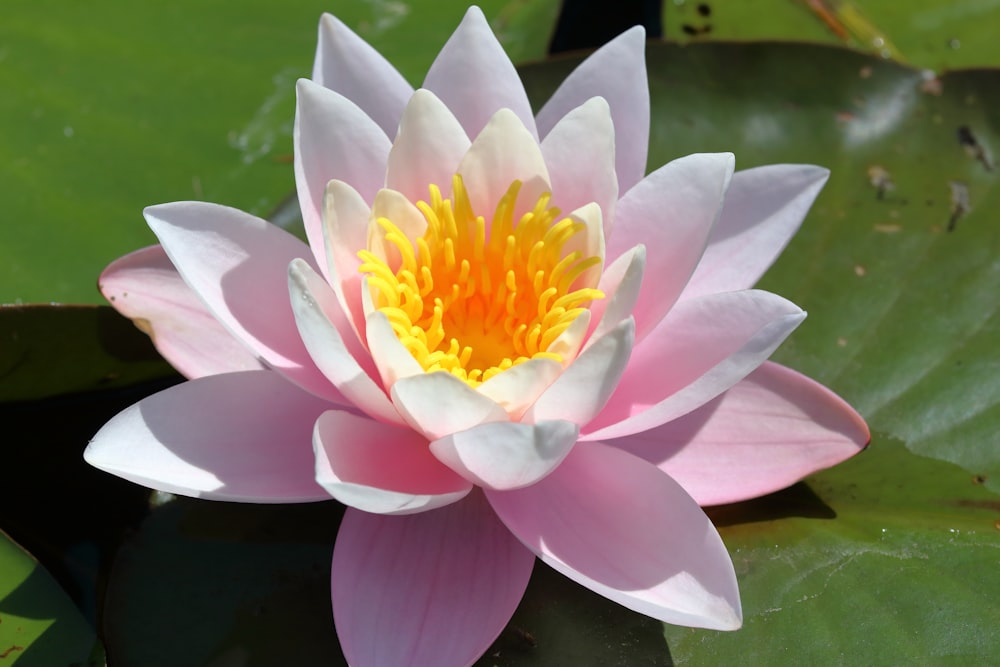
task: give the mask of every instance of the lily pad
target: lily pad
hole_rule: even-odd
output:
[[[465,0],[426,0],[354,2],[307,1],[280,5],[268,0],[246,0],[238,4],[185,1],[122,4],[111,0],[83,3],[11,0],[5,2],[0,29],[0,124],[4,140],[0,147],[0,176],[5,223],[0,228],[0,303],[102,302],[95,287],[98,274],[112,259],[155,241],[140,217],[143,207],[167,201],[197,199],[235,206],[262,216],[268,214],[294,186],[291,162],[295,80],[310,74],[320,13],[332,11],[388,57],[413,82],[417,84],[469,5]],[[554,2],[524,3],[513,0],[487,0],[480,3],[518,57],[542,57],[547,40],[538,38],[554,23]]]
[[[84,667],[103,665],[102,652],[93,631],[69,598],[38,562],[5,534],[0,531],[0,660],[5,665],[62,665]]]

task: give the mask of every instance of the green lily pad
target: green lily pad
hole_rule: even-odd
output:
[[[1000,54],[995,45],[996,5],[990,2],[952,2],[945,0],[914,0],[904,3],[893,0],[828,0],[817,2],[793,1],[747,2],[739,0],[674,0],[664,3],[664,37],[681,41],[724,40],[802,40],[844,45],[937,71],[962,67],[994,66],[1000,64]]]
[[[123,4],[112,0],[83,3],[25,0],[5,1],[0,29],[0,122],[0,166],[5,224],[0,225],[0,303],[103,302],[95,287],[98,274],[114,258],[156,241],[140,217],[143,207],[168,201],[197,199],[232,205],[265,217],[295,185],[291,165],[295,80],[310,74],[321,12],[333,12],[379,49],[413,82],[417,84],[467,8],[466,0],[431,0],[354,2],[319,0],[280,5],[268,0],[207,4],[198,0]],[[542,57],[547,40],[538,38],[554,20],[554,2],[522,3],[515,0],[489,0],[480,3],[519,57]]]
[[[5,665],[61,665],[84,667],[103,665],[103,653],[92,629],[66,594],[38,562],[0,530],[0,661]]]

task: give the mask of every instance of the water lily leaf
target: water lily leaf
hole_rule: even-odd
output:
[[[728,0],[675,0],[664,4],[664,36],[679,41],[731,39],[748,40],[792,39],[848,45],[857,49],[907,62],[914,66],[939,71],[950,68],[1000,65],[1000,55],[994,45],[996,6],[989,2],[944,2],[940,0],[913,0],[904,4],[891,0],[832,0],[809,2],[776,0],[750,3]]]
[[[108,306],[0,306],[0,401],[29,400],[69,393],[127,386],[153,379],[179,377],[154,349],[148,337]]]
[[[66,594],[38,562],[0,530],[0,660],[5,665],[63,665],[83,667],[103,665],[102,652],[92,629]]]
[[[383,53],[416,85],[468,6],[467,0],[426,0],[353,2],[321,0],[279,5],[269,0],[247,0],[237,5],[184,0],[166,3],[135,3],[125,8],[111,0],[83,4],[13,0],[5,3],[0,29],[0,90],[10,91],[0,99],[0,177],[5,224],[0,226],[0,303],[102,302],[95,286],[98,274],[112,259],[155,241],[140,216],[143,207],[168,201],[196,199],[223,203],[266,216],[293,187],[291,138],[295,79],[310,74],[320,13],[333,11]],[[519,57],[541,57],[547,41],[538,36],[554,23],[554,2],[524,3],[514,0],[488,0],[480,3]]]

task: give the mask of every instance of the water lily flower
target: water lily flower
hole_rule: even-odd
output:
[[[698,154],[675,160],[645,175],[649,120],[643,30],[634,27],[593,54],[573,72],[535,117],[520,79],[479,10],[471,8],[416,91],[378,53],[331,15],[322,19],[313,79],[299,81],[295,131],[295,175],[308,243],[240,210],[196,201],[153,206],[144,215],[161,243],[115,261],[101,277],[101,290],[121,312],[143,324],[164,356],[191,379],[130,406],[99,431],[84,455],[95,466],[155,489],[210,499],[249,502],[301,502],[335,498],[348,506],[334,547],[331,582],[334,619],[346,658],[353,665],[468,665],[499,635],[521,598],[536,559],[617,603],[666,622],[721,630],[740,627],[742,612],[732,561],[701,505],[731,502],[772,492],[856,453],[869,440],[866,425],[848,405],[820,384],[766,359],[806,315],[789,300],[751,288],[792,236],[828,175],[816,166],[778,165],[735,172],[732,154]]]

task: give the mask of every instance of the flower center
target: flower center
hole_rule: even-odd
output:
[[[597,289],[574,285],[584,272],[601,263],[600,257],[586,257],[578,250],[566,252],[567,241],[587,229],[584,223],[568,218],[559,219],[559,208],[549,207],[550,193],[541,195],[532,209],[515,222],[514,209],[521,182],[514,181],[499,202],[488,229],[484,218],[474,214],[460,175],[453,176],[453,200],[443,199],[438,186],[429,185],[430,202],[416,202],[427,223],[425,234],[413,241],[385,216],[374,220],[383,232],[385,241],[399,251],[398,266],[393,267],[369,250],[359,251],[361,273],[366,273],[374,307],[385,314],[398,338],[427,372],[446,370],[474,387],[513,366],[535,358],[550,358],[562,364],[562,355],[547,350],[593,300],[605,296]]]

